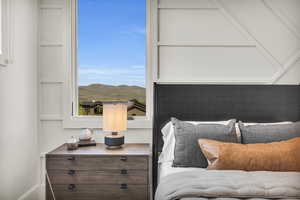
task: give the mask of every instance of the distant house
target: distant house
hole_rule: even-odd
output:
[[[85,111],[81,114],[88,115],[101,115],[102,113],[102,109],[103,105],[102,102],[96,101],[92,102],[81,102],[80,105],[80,107]]]
[[[146,105],[139,102],[135,99],[131,100],[130,100],[128,104],[128,116],[141,116],[146,114]]]
[[[81,102],[80,105],[82,111],[81,114],[86,115],[102,115],[103,109],[103,103],[99,101],[95,101],[91,102]],[[142,116],[146,114],[146,105],[141,103],[137,100],[135,99],[133,99],[129,101],[128,106],[128,116]]]

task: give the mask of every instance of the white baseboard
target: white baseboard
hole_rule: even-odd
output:
[[[40,186],[41,185],[37,184],[34,186],[26,192],[20,197],[19,196],[18,200],[39,200],[40,198]]]

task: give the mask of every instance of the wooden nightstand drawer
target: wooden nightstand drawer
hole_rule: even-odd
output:
[[[149,168],[151,161],[151,150],[148,144],[125,144],[122,149],[108,150],[104,144],[98,144],[94,146],[80,148],[69,152],[65,144],[46,154],[46,200],[54,200],[52,199],[60,200],[150,200],[151,182],[151,168]],[[53,188],[53,194],[51,188]]]
[[[67,184],[65,185],[53,185],[53,189],[57,200],[148,200],[148,185],[77,185]],[[51,199],[51,194],[47,193],[47,199]]]
[[[148,189],[148,185],[129,185],[127,189],[119,189],[120,199],[121,200],[148,200],[148,193],[149,193]]]
[[[127,169],[148,170],[148,157],[138,156],[81,156],[75,155],[61,156],[55,155],[57,156],[47,156],[46,167],[48,171],[53,169],[58,170],[72,170],[70,169],[77,170],[107,170],[114,169],[119,170],[123,169]]]
[[[120,184],[124,183],[131,184],[140,184],[144,185],[148,184],[148,171],[142,170],[121,169],[121,170],[94,171],[70,170],[48,170],[49,177],[51,177],[51,184],[68,184],[72,183],[77,184],[99,184],[103,185],[112,184]]]

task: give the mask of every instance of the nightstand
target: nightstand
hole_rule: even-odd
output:
[[[151,150],[149,144],[126,144],[123,148],[115,150],[107,150],[104,144],[97,144],[97,146],[83,147],[73,151],[68,151],[65,144],[46,155],[46,168],[51,185],[51,187],[46,179],[46,200],[53,200],[51,189],[52,188],[55,196],[56,200],[139,200],[150,200],[151,195]]]

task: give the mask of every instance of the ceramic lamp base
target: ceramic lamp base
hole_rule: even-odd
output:
[[[105,138],[105,144],[107,147],[107,149],[115,149],[122,148],[122,146],[124,143],[124,135],[122,134],[111,133],[113,134],[106,135]]]

